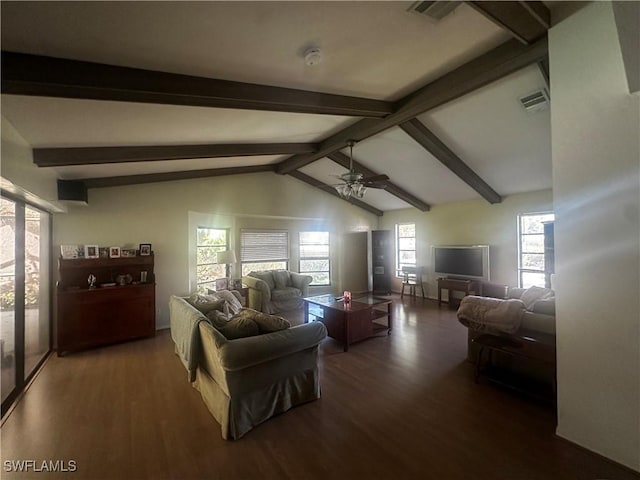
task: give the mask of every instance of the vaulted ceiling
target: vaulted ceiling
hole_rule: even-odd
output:
[[[504,195],[551,188],[550,111],[526,112],[519,98],[548,87],[546,32],[549,26],[549,10],[543,2],[457,2],[452,12],[438,20],[414,10],[429,7],[428,13],[448,2],[1,2],[2,87],[2,114],[33,148],[36,165],[55,170],[60,179],[81,181],[89,188],[258,172],[289,175],[331,194],[349,163],[347,141],[356,140],[353,152],[356,170],[366,175],[387,174],[383,189],[369,189],[362,201],[350,200],[375,214],[411,206],[425,212],[432,205],[481,197],[496,204]],[[321,62],[307,66],[303,54],[311,47],[321,49]]]

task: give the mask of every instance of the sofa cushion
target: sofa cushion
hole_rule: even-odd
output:
[[[291,286],[291,282],[290,275],[289,271],[285,270],[274,270],[273,273],[275,284],[275,289],[282,289]]]
[[[553,292],[549,289],[535,286],[531,286],[522,293],[520,299],[524,304],[526,309],[530,310],[533,305],[536,301],[541,299],[547,296]]]
[[[241,317],[248,318],[254,321],[258,326],[260,334],[274,332],[290,328],[290,323],[284,318],[279,316],[266,314],[249,308],[244,308],[235,318]]]
[[[217,329],[223,328],[228,322],[232,316],[229,314],[221,311],[215,310],[207,312],[206,316],[210,323]]]
[[[285,300],[292,298],[301,297],[301,292],[299,289],[292,287],[285,287],[285,288],[273,290],[271,293],[272,295],[272,301],[276,301]]]
[[[220,327],[215,327],[229,340],[259,335],[260,332],[257,323],[251,319],[239,314],[233,317],[224,325]]]
[[[249,275],[264,281],[268,285],[270,290],[276,289],[275,288],[275,282],[272,271],[254,271],[249,274]]]
[[[192,294],[185,300],[201,312],[206,315],[209,311],[215,310],[222,311],[224,307],[225,300],[211,295]]]
[[[217,296],[222,299],[226,302],[229,313],[234,315],[240,312],[242,308],[242,304],[232,292],[228,290],[215,291]]]
[[[542,298],[534,302],[534,303],[530,309],[532,312],[541,314],[555,316],[555,297],[548,297],[546,296]]]

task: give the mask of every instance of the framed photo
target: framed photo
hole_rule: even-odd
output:
[[[78,245],[61,245],[61,255],[63,259],[74,259],[79,258],[79,249]]]
[[[109,257],[112,258],[120,258],[121,256],[121,251],[120,247],[110,247],[109,250]]]
[[[215,282],[215,287],[216,291],[227,290],[229,286],[229,279],[225,277],[225,278],[216,279]]]
[[[243,286],[241,277],[233,280],[233,287],[231,287],[235,290],[241,290]]]
[[[99,247],[99,258],[109,258],[110,249],[107,247]]]
[[[96,245],[85,245],[84,248],[84,257],[87,258],[99,258],[99,247]]]
[[[126,248],[122,248],[121,251],[121,257],[135,257],[136,255],[136,250],[134,249]]]
[[[151,244],[140,244],[139,247],[140,255],[143,256],[147,256],[151,255]]]

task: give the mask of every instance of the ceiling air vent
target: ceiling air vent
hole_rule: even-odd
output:
[[[435,20],[440,20],[455,10],[462,2],[460,1],[417,1],[412,4],[408,11],[409,11],[425,15]]]
[[[544,89],[541,89],[526,95],[519,98],[521,104],[527,112],[534,112],[542,110],[548,109],[550,104],[548,92]]]

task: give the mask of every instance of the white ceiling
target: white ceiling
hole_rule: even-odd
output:
[[[465,4],[439,22],[406,10],[413,2],[2,2],[1,48],[5,50],[268,85],[394,101],[511,38],[507,33]],[[33,147],[157,145],[212,143],[319,142],[358,120],[354,117],[135,103],[2,95],[2,114]],[[526,114],[517,98],[546,85],[536,66],[532,66],[417,117],[500,195],[551,188],[550,126],[549,111]],[[431,205],[480,197],[477,193],[397,127],[356,144],[353,158],[376,172],[388,174],[392,182]],[[60,178],[74,179],[278,163],[289,155],[265,156],[55,167]],[[302,172],[331,185],[345,169],[326,158],[301,168]],[[387,192],[369,190],[364,201],[381,210],[391,210],[410,206]],[[322,48],[323,61],[314,67],[305,67],[302,54],[309,45]]]

